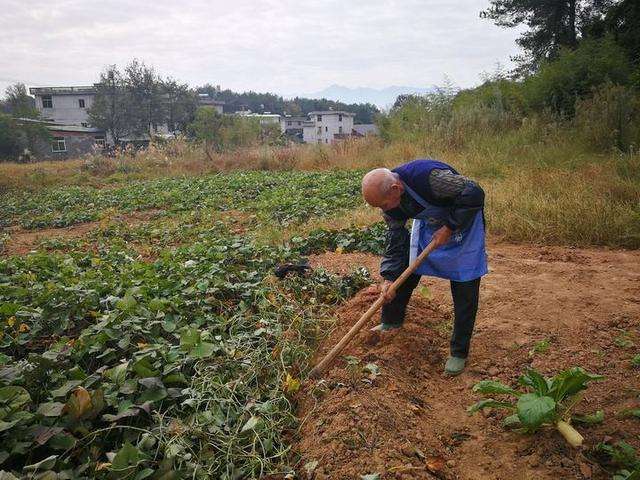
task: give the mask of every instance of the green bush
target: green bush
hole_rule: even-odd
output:
[[[261,136],[261,128],[258,119],[240,117],[220,114],[210,107],[200,107],[196,112],[195,121],[189,126],[189,131],[196,139],[204,144],[206,151],[213,150],[219,152],[225,150],[243,146],[248,146],[258,144]]]
[[[633,145],[637,145],[640,138],[640,97],[630,88],[608,83],[595,90],[593,96],[583,99],[579,99],[576,103],[576,114],[574,122],[576,128],[587,144],[595,150],[606,151],[615,148],[625,152],[630,150]]]
[[[623,49],[614,42],[610,37],[599,40],[585,39],[576,50],[564,49],[556,60],[543,64],[539,71],[523,81],[523,94],[527,110],[539,112],[545,109],[551,109],[555,114],[573,116],[576,100],[588,96],[594,88],[609,82],[617,84],[628,84],[632,71],[630,63]]]

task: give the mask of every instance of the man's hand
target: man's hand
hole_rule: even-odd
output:
[[[452,229],[445,225],[444,225],[435,232],[432,237],[432,241],[435,245],[435,249],[447,243],[450,238],[452,233]]]
[[[395,290],[391,290],[390,287],[392,285],[392,281],[386,280],[381,284],[381,294],[385,299],[384,303],[388,303],[392,301],[395,297]]]

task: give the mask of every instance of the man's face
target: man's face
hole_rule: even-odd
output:
[[[373,206],[381,209],[385,211],[391,210],[398,207],[400,203],[401,196],[403,191],[401,184],[394,184],[391,188],[385,195],[379,194],[369,203]]]

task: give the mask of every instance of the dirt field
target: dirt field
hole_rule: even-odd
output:
[[[320,382],[307,384],[298,410],[303,422],[296,447],[302,458],[300,466],[318,461],[311,479],[357,479],[366,474],[379,473],[381,479],[553,479],[612,478],[592,459],[589,449],[602,440],[624,440],[639,448],[640,419],[615,417],[624,408],[640,406],[640,370],[632,367],[629,359],[640,350],[640,252],[614,250],[524,246],[495,243],[489,247],[491,273],[481,281],[481,304],[467,370],[457,378],[449,378],[441,373],[448,351],[452,309],[448,282],[432,278],[421,281],[428,288],[418,289],[412,298],[404,329],[376,335],[363,330]],[[530,365],[548,375],[575,365],[606,376],[604,381],[590,385],[576,413],[605,412],[605,422],[596,426],[576,426],[586,439],[583,451],[571,450],[556,432],[545,430],[531,437],[505,430],[500,424],[503,414],[493,411],[468,417],[466,408],[479,399],[470,389],[480,379],[493,378],[513,385],[524,368]],[[337,312],[337,327],[319,349],[318,358],[328,351],[377,297],[371,289],[361,292]],[[370,255],[330,253],[313,257],[312,264],[341,274],[361,264],[377,273],[379,258]],[[543,353],[528,353],[540,340],[549,340],[549,350]],[[373,362],[379,369],[379,376],[362,374],[362,366]],[[361,363],[350,366],[343,356],[355,356]]]

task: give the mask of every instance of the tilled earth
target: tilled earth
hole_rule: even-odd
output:
[[[441,373],[448,351],[452,309],[448,282],[432,278],[424,279],[410,301],[405,328],[376,335],[368,331],[377,318],[358,335],[320,381],[306,383],[299,400],[299,413],[302,423],[294,448],[300,456],[299,473],[308,470],[310,479],[359,479],[361,475],[378,473],[381,479],[609,479],[612,475],[595,461],[590,449],[601,441],[626,441],[640,449],[640,419],[618,417],[625,408],[640,407],[640,370],[631,366],[630,359],[640,351],[640,252],[615,250],[528,246],[493,243],[489,248],[491,273],[482,279],[481,304],[467,370],[457,378],[450,378]],[[547,429],[530,436],[504,430],[500,423],[504,415],[494,410],[468,417],[465,409],[479,399],[470,389],[480,379],[492,378],[514,385],[526,366],[532,366],[548,376],[571,366],[580,366],[593,373],[605,375],[605,380],[591,385],[575,413],[605,412],[605,422],[595,426],[576,426],[586,439],[584,449],[572,450],[556,432]],[[340,339],[377,297],[374,287],[363,291],[336,312],[336,327],[317,351],[317,361]],[[372,255],[328,253],[311,258],[312,264],[341,274],[362,265],[376,273],[380,259]],[[548,350],[535,353],[531,350],[544,339],[550,344]]]

